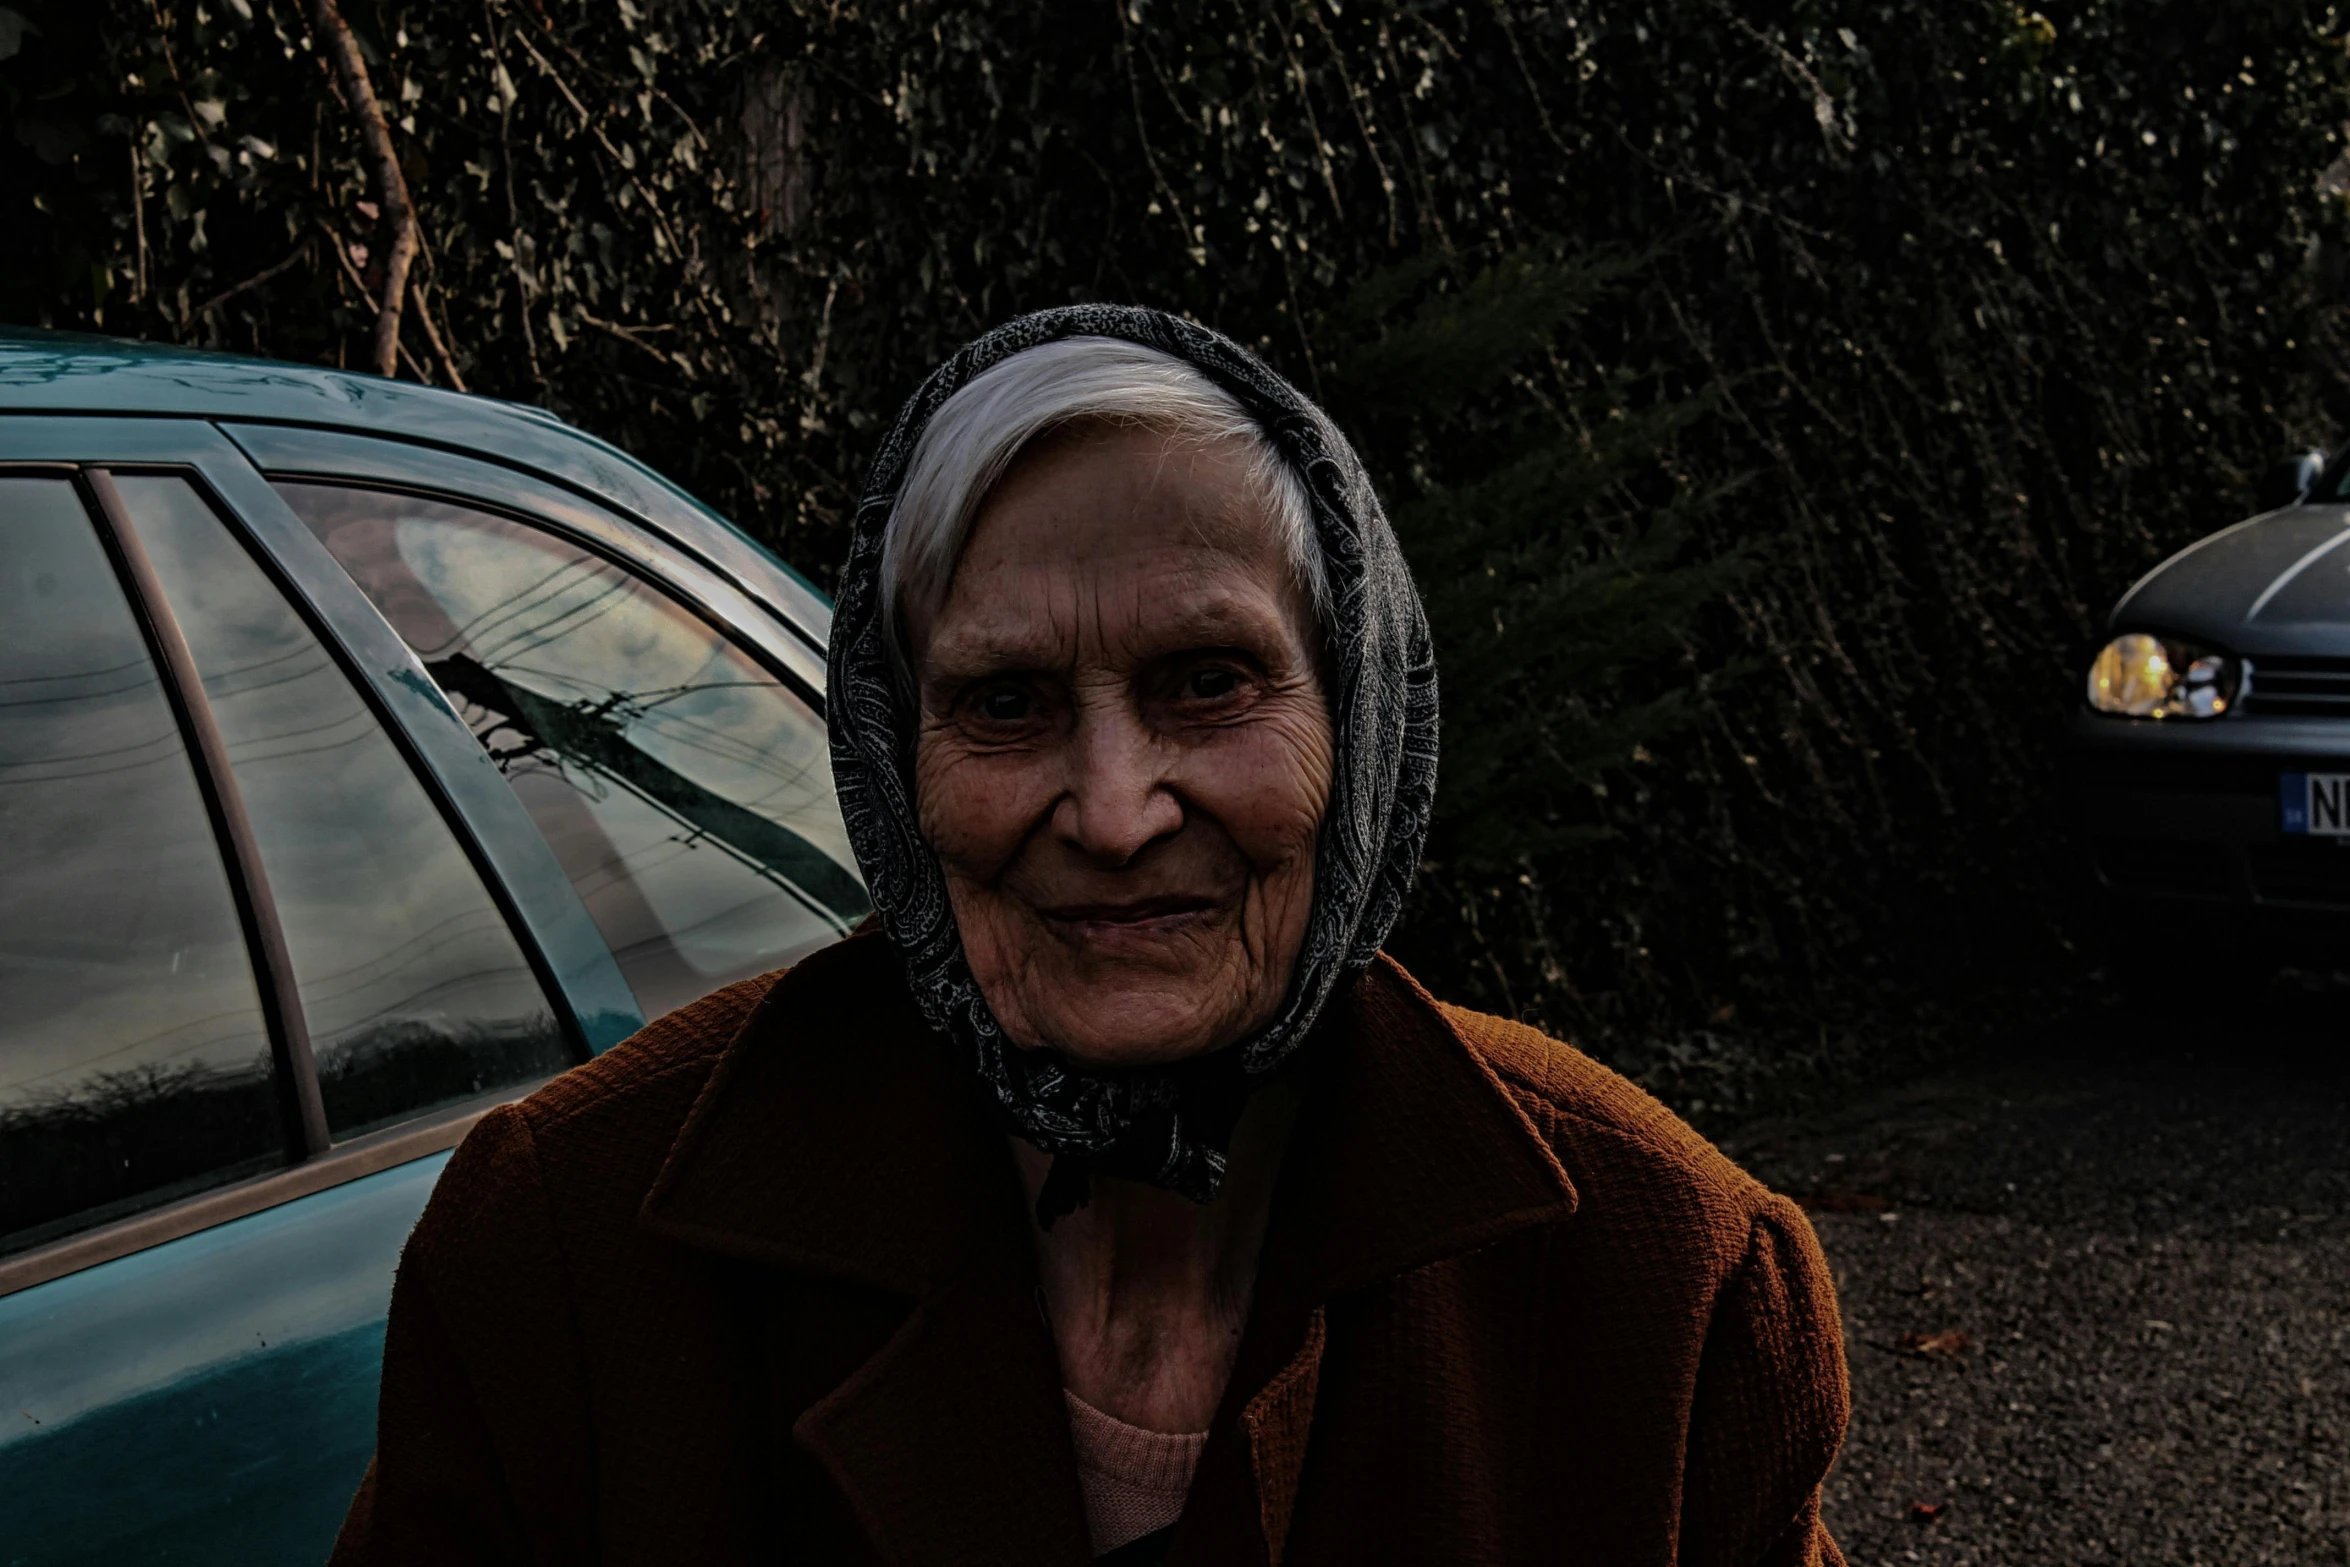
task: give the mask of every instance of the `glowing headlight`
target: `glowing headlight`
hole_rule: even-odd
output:
[[[2128,633],[2114,639],[2101,650],[2087,674],[2087,700],[2093,708],[2103,713],[2146,718],[2211,719],[2226,713],[2236,700],[2241,680],[2240,660],[2193,644],[2142,633]]]

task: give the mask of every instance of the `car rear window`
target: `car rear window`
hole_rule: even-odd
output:
[[[97,531],[73,485],[64,479],[0,478],[0,888],[0,1252],[23,1250],[68,1232],[282,1164],[287,1153],[264,1011],[231,883],[170,696]]]
[[[725,984],[784,965],[851,928],[870,908],[840,822],[822,717],[779,679],[699,616],[629,569],[539,527],[438,499],[289,481],[277,488],[412,647],[531,814],[600,930],[647,1016],[661,1014]]]
[[[188,642],[224,738],[283,926],[330,1128],[338,1140],[495,1089],[560,1072],[576,1058],[520,946],[450,827],[336,660],[197,491],[184,478],[122,476],[115,481]]]

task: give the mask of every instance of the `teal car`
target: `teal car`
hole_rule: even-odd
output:
[[[838,938],[868,912],[833,796],[821,708],[828,603],[772,555],[643,465],[539,410],[358,375],[99,339],[0,329],[0,1564],[320,1562],[372,1451],[379,1361],[394,1263],[447,1155],[479,1115],[624,1038],[650,1017]]]

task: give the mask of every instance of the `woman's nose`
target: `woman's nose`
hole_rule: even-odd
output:
[[[1181,828],[1184,808],[1166,783],[1161,748],[1136,714],[1086,712],[1071,736],[1071,764],[1066,790],[1056,805],[1051,825],[1058,836],[1100,867],[1111,868],[1127,864],[1156,840]]]

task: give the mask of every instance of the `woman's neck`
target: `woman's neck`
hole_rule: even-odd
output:
[[[1114,1419],[1157,1432],[1196,1432],[1208,1428],[1225,1389],[1246,1323],[1280,1160],[1295,1114],[1297,1085],[1285,1078],[1255,1095],[1234,1134],[1225,1179],[1215,1203],[1205,1206],[1143,1183],[1095,1176],[1090,1202],[1045,1230],[1031,1222],[1038,1261],[1042,1303],[1055,1338],[1065,1387],[1076,1396]],[[1015,1136],[1011,1141],[1032,1205],[1051,1165],[1049,1157]]]

